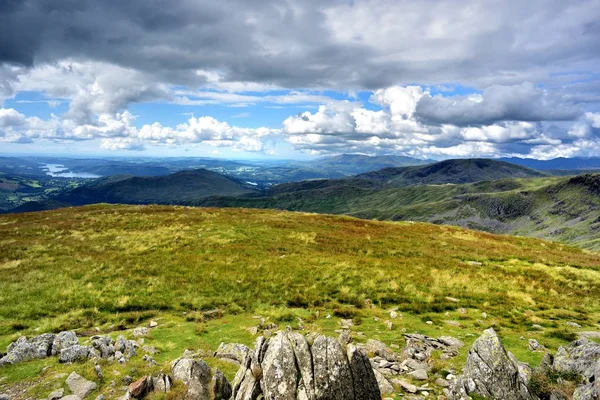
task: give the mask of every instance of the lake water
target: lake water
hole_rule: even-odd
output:
[[[42,164],[41,168],[45,171],[47,175],[54,177],[73,178],[99,178],[102,176],[94,174],[81,172],[78,173],[69,171],[69,169],[63,165],[59,164]]]

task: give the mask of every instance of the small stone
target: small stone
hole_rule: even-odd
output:
[[[156,321],[152,320],[151,322],[150,320],[149,327],[151,328],[153,328],[159,325],[158,324]]]
[[[567,324],[566,325],[570,327],[572,327],[578,329],[582,328],[582,326],[577,323],[569,321],[565,323]]]
[[[446,300],[451,302],[458,303],[460,300],[456,298],[448,296],[444,298],[446,299]]]
[[[383,323],[385,323],[386,327],[388,330],[392,330],[393,328],[393,323],[391,321],[387,320]]]
[[[488,315],[486,312],[482,312],[481,316],[483,319],[487,319]]]
[[[100,365],[95,365],[94,369],[97,376],[99,380],[103,380],[104,379],[102,371]]]
[[[93,382],[89,381],[75,372],[72,372],[67,379],[66,383],[72,393],[82,399],[86,397],[97,388],[97,384]]]
[[[149,333],[149,329],[146,327],[138,327],[133,330],[133,336],[136,337],[143,337],[148,335]]]
[[[545,328],[542,326],[538,324],[534,324],[533,323],[532,328],[540,330],[544,330]]]
[[[398,317],[398,313],[396,311],[392,310],[391,312],[390,310],[390,318],[395,319]]]
[[[428,375],[426,370],[422,369],[418,369],[420,370],[416,370],[409,373],[407,375],[415,379],[420,380],[426,380],[428,379]]]
[[[528,343],[529,350],[534,351],[545,351],[546,349],[545,347],[536,340],[534,339],[530,339],[529,338]]]
[[[431,320],[427,321],[426,320],[426,324],[431,325],[433,325],[433,321],[429,321]]]
[[[127,375],[122,379],[123,384],[125,385],[129,385],[133,382],[133,378],[131,376]]]
[[[442,387],[447,387],[449,386],[449,382],[445,379],[439,377],[435,379],[435,384]]]
[[[57,390],[52,392],[48,397],[48,400],[57,400],[63,398],[64,394],[64,390],[65,389],[61,388]]]
[[[417,393],[417,387],[414,385],[399,379],[395,379],[391,382],[406,392],[411,393]]]

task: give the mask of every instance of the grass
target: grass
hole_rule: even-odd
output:
[[[600,254],[543,240],[498,235],[424,223],[366,221],[349,217],[244,209],[205,209],[163,206],[120,206],[98,205],[47,212],[0,216],[0,346],[1,350],[18,336],[72,329],[89,336],[99,330],[115,336],[152,319],[160,323],[145,341],[160,350],[157,369],[168,370],[168,364],[187,348],[213,352],[221,342],[239,342],[252,345],[255,338],[248,331],[261,317],[280,326],[298,326],[299,317],[306,329],[337,336],[341,317],[354,319],[353,335],[358,342],[374,337],[390,344],[404,345],[401,332],[419,332],[433,336],[452,335],[470,344],[486,327],[495,326],[507,347],[521,360],[536,364],[543,354],[529,352],[525,338],[534,338],[552,350],[572,339],[576,331],[564,323],[573,320],[588,330],[596,329],[600,319]],[[89,365],[63,366],[50,358],[0,369],[0,385],[32,379],[30,394],[43,398],[62,381],[52,379],[58,373],[76,370],[90,374]],[[151,372],[139,357],[125,366],[107,365],[99,393],[105,391],[110,381],[136,370],[135,376]],[[232,379],[236,368],[230,364],[208,357],[209,364],[220,367]],[[443,368],[461,368],[467,349]],[[389,331],[385,324],[392,308],[401,313]],[[40,382],[34,382],[42,368],[49,367]],[[544,332],[531,328],[534,323],[545,327]],[[458,303],[448,300],[448,296],[459,299]]]

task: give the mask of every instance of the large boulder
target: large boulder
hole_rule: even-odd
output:
[[[365,351],[350,344],[347,349],[335,339],[319,335],[313,340],[307,340],[301,333],[288,331],[276,333],[270,340],[259,336],[256,342],[254,351],[249,352],[237,373],[233,385],[233,400],[277,399],[312,400],[346,399],[351,400],[379,400],[381,396],[377,378]]]
[[[584,338],[571,343],[565,347],[560,347],[554,356],[553,369],[562,373],[581,375],[588,379],[594,376],[596,364],[600,359],[600,344]]]
[[[468,353],[466,364],[462,375],[452,382],[450,388],[450,399],[468,399],[470,395],[477,395],[484,398],[510,400],[533,400],[537,398],[528,390],[528,376],[529,372],[524,366],[519,364],[512,354],[506,351],[495,331],[491,328],[484,331],[482,335],[477,339]]]
[[[287,336],[284,332],[278,332],[269,342],[264,358],[261,363],[263,377],[262,378],[261,385],[264,396],[267,399],[295,400],[298,386],[298,377],[299,373],[296,364],[294,352],[291,344]]]
[[[86,379],[80,375],[75,372],[72,372],[67,379],[66,383],[72,393],[81,399],[83,399],[90,395],[97,387],[97,384],[93,382]]]
[[[184,383],[187,387],[186,400],[221,400],[230,399],[232,390],[229,383],[223,374],[218,369],[213,373],[209,366],[202,360],[198,360],[188,357],[184,357],[174,361],[172,365],[171,374],[174,380]]]
[[[59,355],[62,349],[74,346],[79,344],[79,340],[74,332],[70,331],[63,331],[55,336],[52,346],[51,355]]]
[[[14,364],[35,359],[45,358],[51,355],[52,351],[52,346],[55,336],[56,335],[48,333],[36,336],[28,340],[24,336],[19,338],[17,341],[10,344],[7,349],[7,354],[0,359],[0,366],[7,364]]]

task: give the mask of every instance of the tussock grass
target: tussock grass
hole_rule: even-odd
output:
[[[185,347],[214,351],[222,340],[253,344],[254,337],[245,329],[258,323],[257,316],[283,327],[300,327],[300,317],[306,329],[335,335],[341,318],[354,320],[357,341],[375,337],[391,344],[403,345],[402,331],[417,332],[437,336],[449,333],[470,343],[484,329],[493,325],[502,335],[508,348],[522,360],[536,362],[542,355],[529,352],[521,335],[532,337],[552,349],[572,338],[575,331],[564,322],[574,320],[589,330],[600,322],[600,254],[560,244],[518,237],[503,236],[423,223],[400,223],[368,221],[347,217],[247,209],[205,209],[163,206],[117,206],[100,205],[38,213],[0,216],[0,349],[22,334],[76,329],[83,333],[101,331],[118,334],[117,330],[145,324],[151,319],[159,319],[161,326],[153,330],[150,343],[161,349],[157,361],[167,363],[180,355]],[[19,365],[0,371],[14,378],[33,375],[37,367],[53,361]],[[393,308],[400,314],[389,331],[384,322]],[[547,326],[547,332],[531,330],[532,323]],[[229,376],[236,372],[233,367],[223,366]],[[447,321],[459,321],[459,326],[449,325]]]

